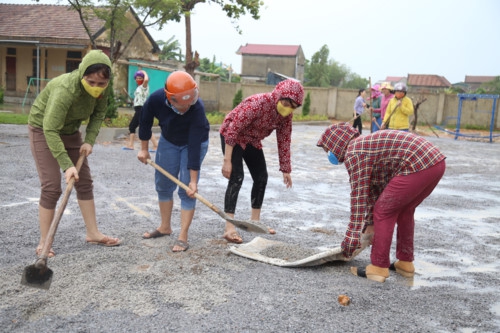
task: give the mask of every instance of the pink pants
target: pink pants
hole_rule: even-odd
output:
[[[55,209],[58,200],[62,192],[61,185],[62,177],[60,167],[57,161],[53,156],[49,149],[42,129],[28,125],[31,150],[35,161],[41,185],[41,191],[39,205],[47,209]],[[85,160],[79,172],[79,181],[74,184],[78,200],[91,200],[94,198],[93,193],[93,183],[87,158]],[[70,135],[61,135],[61,139],[70,158],[75,166],[79,157],[79,150],[83,143],[80,131]]]
[[[372,264],[379,267],[388,268],[390,265],[390,251],[394,229],[397,223],[396,259],[413,262],[414,258],[414,213],[416,208],[425,198],[429,196],[441,179],[445,171],[446,165],[444,159],[443,161],[425,170],[404,176],[397,176],[391,179],[376,202],[373,210],[374,232],[371,254],[371,260]]]

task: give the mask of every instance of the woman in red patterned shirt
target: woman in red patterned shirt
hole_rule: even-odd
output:
[[[261,209],[266,188],[268,176],[266,162],[262,147],[262,140],[276,130],[280,169],[283,174],[284,183],[288,189],[292,186],[290,151],[293,111],[303,103],[304,91],[300,82],[292,79],[288,79],[279,83],[272,92],[252,95],[244,100],[226,116],[220,130],[222,150],[224,155],[222,170],[223,176],[229,179],[225,195],[224,212],[233,219],[238,196],[244,177],[243,160],[247,166],[253,179],[253,186],[251,192],[251,220],[259,221]],[[225,231],[223,236],[228,242],[237,243],[242,243],[242,238],[237,232],[234,225],[226,221]],[[270,232],[275,233],[271,228]]]
[[[351,267],[353,274],[383,283],[389,275],[389,269],[395,270],[405,277],[412,277],[414,273],[414,213],[416,208],[433,191],[445,172],[445,156],[431,143],[425,139],[412,133],[393,130],[379,131],[364,137],[359,137],[359,133],[350,124],[335,124],[326,129],[317,144],[327,152],[331,152],[338,163],[344,163],[349,174],[351,191],[351,212],[350,221],[341,247],[346,260],[350,259],[354,251],[360,247],[361,233],[372,237],[371,264],[361,268]],[[397,223],[396,263],[390,264],[390,250],[394,228]]]

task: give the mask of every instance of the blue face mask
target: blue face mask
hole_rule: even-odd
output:
[[[339,163],[339,162],[336,156],[330,151],[328,153],[328,158],[331,164],[332,163],[334,165],[338,165]]]

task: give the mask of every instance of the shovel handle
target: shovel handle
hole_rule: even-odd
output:
[[[147,163],[154,167],[157,170],[186,191],[191,190],[188,186],[172,175],[154,162],[148,158]],[[196,192],[195,192],[194,196],[204,204],[215,212],[220,215],[220,211],[218,208]]]
[[[269,229],[268,227],[257,222],[247,221],[242,221],[236,220],[230,217],[213,204],[211,203],[199,194],[195,192],[194,196],[213,211],[221,217],[227,221],[232,223],[236,226],[245,230],[254,232],[265,233],[269,233]],[[147,163],[154,167],[158,171],[164,175],[179,186],[185,190],[190,190],[190,188],[168,172],[151,160],[147,158]]]
[[[52,246],[57,228],[63,214],[66,206],[69,200],[70,195],[74,185],[75,179],[73,176],[69,181],[67,185],[61,202],[59,207],[56,212],[50,226],[45,242],[43,246],[42,251],[37,261],[36,265],[41,267],[46,265],[47,260],[50,249]],[[81,154],[78,160],[76,166],[77,171],[79,172],[84,161],[86,156]]]

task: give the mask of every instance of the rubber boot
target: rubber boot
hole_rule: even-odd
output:
[[[367,266],[365,267],[367,268],[361,267],[351,267],[351,272],[355,275],[357,276],[366,278],[377,282],[381,282],[381,283],[385,282],[385,279],[389,277],[389,268],[385,268],[379,267],[371,264]]]
[[[415,272],[414,266],[412,262],[399,260],[390,265],[390,269],[405,277],[410,278],[414,276],[414,272]]]

